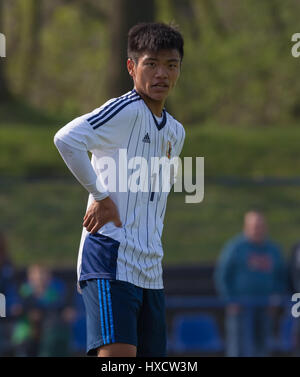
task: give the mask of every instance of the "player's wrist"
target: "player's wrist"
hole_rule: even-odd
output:
[[[109,197],[109,193],[108,192],[102,193],[98,192],[100,193],[94,194],[93,195],[94,199],[96,202],[100,202]]]

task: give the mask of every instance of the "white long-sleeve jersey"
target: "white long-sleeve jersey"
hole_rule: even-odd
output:
[[[163,117],[159,120],[152,113],[139,94],[133,90],[120,97],[112,99],[99,108],[75,119],[59,130],[54,137],[54,141],[66,163],[76,177],[90,193],[87,206],[94,200],[100,200],[109,195],[116,205],[119,211],[122,227],[118,228],[111,222],[106,224],[95,234],[91,234],[83,227],[78,256],[77,271],[79,281],[95,278],[105,278],[126,281],[144,288],[163,289],[162,270],[163,250],[161,240],[168,193],[162,186],[163,167],[159,166],[159,174],[153,174],[154,170],[153,157],[165,157],[169,159],[179,156],[183,146],[185,135],[184,127],[163,109]],[[92,153],[91,162],[87,163],[88,150]],[[144,166],[146,161],[148,170]],[[129,184],[126,188],[124,182]]]

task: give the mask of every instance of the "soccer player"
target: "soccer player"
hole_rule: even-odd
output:
[[[99,108],[70,122],[56,133],[54,142],[66,164],[78,180],[90,193],[86,212],[83,222],[83,229],[78,258],[78,281],[85,305],[87,318],[87,354],[103,357],[124,357],[147,356],[157,357],[166,355],[166,329],[164,291],[162,276],[162,264],[163,252],[161,237],[168,193],[161,188],[154,190],[151,172],[135,178],[137,164],[130,164],[131,158],[142,157],[149,165],[152,157],[165,157],[170,158],[179,156],[184,142],[185,132],[183,126],[164,109],[165,101],[179,77],[183,55],[183,38],[177,29],[161,23],[141,23],[131,28],[128,35],[128,54],[127,67],[134,84],[134,89],[118,98],[111,99]],[[110,189],[114,169],[110,167],[106,182],[104,161],[113,160],[120,174],[116,174],[116,190]],[[139,181],[137,190],[124,189],[124,176],[126,181],[128,170],[132,173],[127,182],[132,188],[135,181]],[[162,170],[160,165],[159,175],[157,180],[162,178]],[[126,151],[129,164],[125,162],[124,151]],[[88,154],[89,150],[93,154],[90,161]]]

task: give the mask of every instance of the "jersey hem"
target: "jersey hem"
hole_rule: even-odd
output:
[[[81,281],[92,279],[100,279],[98,278],[111,279],[116,280],[116,278],[114,274],[108,273],[90,273],[88,274],[84,274],[81,276],[80,277],[78,281],[80,282]]]
[[[117,279],[116,280],[124,281],[132,284],[138,287],[146,289],[164,289],[164,287],[163,283],[159,283],[141,284],[142,283],[137,284],[137,282],[132,279],[129,279],[125,276],[127,275],[121,275],[119,274]]]
[[[146,289],[164,289],[164,287],[163,283],[154,283],[145,285],[141,284],[137,284],[134,280],[126,278],[126,275],[119,275],[117,279],[115,275],[107,273],[88,273],[90,274],[85,274],[81,276],[78,282],[87,280],[92,279],[99,279],[99,278],[115,280],[120,281],[124,281],[132,284],[138,287]]]

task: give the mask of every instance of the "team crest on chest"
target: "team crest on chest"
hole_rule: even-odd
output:
[[[171,158],[172,146],[170,141],[168,141],[167,146],[167,150],[166,155],[168,158],[169,159]]]

